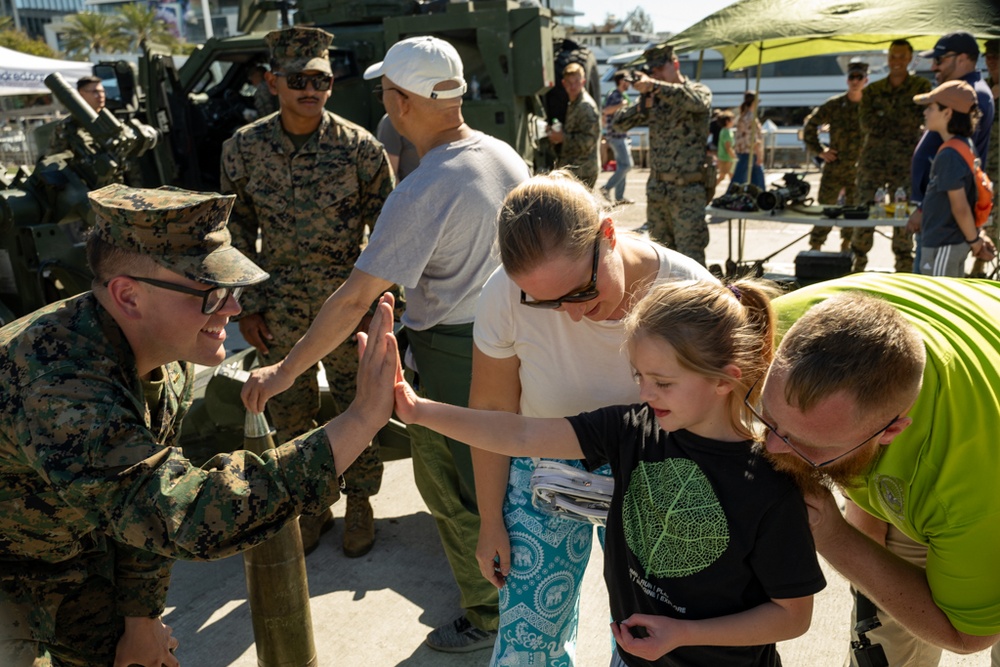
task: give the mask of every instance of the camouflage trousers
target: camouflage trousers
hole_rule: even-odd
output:
[[[705,265],[705,252],[709,239],[708,226],[705,217],[705,189],[702,183],[679,186],[660,182],[652,171],[646,186],[647,204],[647,230],[652,239]]]
[[[124,630],[124,619],[116,613],[116,597],[114,585],[104,577],[93,575],[81,582],[36,582],[19,579],[3,581],[0,596],[0,664],[4,667],[108,667],[113,663],[117,644]]]
[[[816,201],[819,205],[832,206],[837,203],[841,190],[845,193],[845,202],[854,202],[857,196],[856,185],[856,173],[853,167],[846,169],[837,167],[837,162],[824,166]],[[809,239],[810,247],[817,250],[825,243],[832,228],[831,226],[817,226],[813,227]],[[840,232],[843,251],[850,245],[852,237],[852,228],[841,227]]]
[[[856,204],[871,204],[877,189],[888,184],[888,191],[891,197],[898,187],[903,187],[909,194],[909,163],[907,160],[905,173],[889,169],[876,173],[861,170],[858,175]],[[913,272],[914,249],[913,236],[905,227],[894,227],[892,231],[892,250],[895,257],[895,272]],[[854,257],[853,272],[865,271],[868,261],[868,253],[873,246],[874,234],[874,227],[856,227],[850,244]]]
[[[315,372],[306,372],[299,376],[291,388],[267,401],[267,414],[278,435],[277,442],[285,442],[314,428],[320,409],[320,390]],[[322,360],[337,414],[345,410],[355,396],[358,361],[356,342],[352,336]],[[383,464],[380,458],[377,442],[373,442],[344,473],[344,494],[364,499],[378,493],[383,475]],[[269,310],[265,318],[275,340],[268,342],[269,354],[264,363],[273,363],[283,358],[308,329],[310,319],[284,309]]]

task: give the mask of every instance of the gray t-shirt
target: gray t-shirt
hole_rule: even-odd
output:
[[[407,176],[387,199],[367,245],[356,263],[358,270],[406,287],[406,309],[402,319],[404,325],[415,330],[424,330],[439,324],[465,324],[474,321],[475,304],[483,285],[500,262],[493,252],[499,209],[509,191],[529,177],[527,164],[507,143],[476,131],[472,137],[436,147],[423,156],[417,169]]]
[[[376,128],[376,137],[383,145],[389,155],[394,155],[398,157],[398,167],[396,171],[397,180],[401,181],[419,165],[420,160],[417,150],[411,142],[397,132],[386,114],[384,115]]]

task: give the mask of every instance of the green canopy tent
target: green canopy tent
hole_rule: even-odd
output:
[[[681,52],[715,49],[722,54],[727,69],[734,70],[750,66],[808,56],[858,51],[887,49],[894,39],[907,38],[916,50],[930,49],[941,35],[956,31],[969,32],[981,39],[1000,38],[1000,3],[995,0],[740,0],[677,34],[665,42]]]
[[[668,39],[663,45],[671,45],[679,53],[713,49],[721,53],[727,70],[737,70],[757,65],[756,91],[760,89],[761,64],[803,57],[859,51],[887,50],[894,39],[907,39],[917,51],[931,49],[941,35],[957,31],[969,32],[981,41],[1000,37],[1000,0],[739,0]],[[751,170],[747,169],[748,183]]]

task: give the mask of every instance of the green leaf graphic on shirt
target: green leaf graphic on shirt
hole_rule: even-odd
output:
[[[728,521],[711,484],[698,465],[689,459],[676,458],[657,462],[641,462],[633,473],[623,500],[623,524],[627,545],[637,556],[645,571],[645,575],[665,578],[687,576],[703,570],[717,560],[729,545]]]

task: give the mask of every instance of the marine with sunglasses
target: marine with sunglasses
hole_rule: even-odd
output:
[[[241,333],[258,351],[262,366],[282,359],[307,330],[328,296],[345,282],[360,254],[366,224],[372,229],[393,184],[390,164],[381,144],[369,132],[323,108],[332,93],[333,77],[329,54],[332,35],[320,29],[299,27],[269,32],[264,40],[270,48],[271,72],[264,75],[279,100],[279,112],[242,128],[223,145],[221,191],[238,195],[231,220],[234,245],[271,273],[271,281],[247,291],[238,321]],[[383,468],[375,442],[345,474],[346,509],[342,551],[349,557],[361,557],[372,548],[375,537],[374,517],[369,498],[380,490]],[[310,372],[301,374],[291,389],[271,401],[268,413],[282,441],[314,428],[321,404],[315,363]],[[322,361],[337,410],[343,410],[353,398],[358,355],[353,340],[326,353]],[[303,516],[300,522],[306,554],[316,548],[321,534],[332,527],[333,517],[328,508],[318,516]],[[257,252],[258,231],[262,245]]]
[[[845,93],[832,97],[815,109],[804,121],[803,138],[809,151],[823,161],[822,173],[816,201],[821,205],[837,205],[839,193],[843,192],[847,202],[854,203],[856,196],[857,159],[861,150],[863,139],[859,121],[859,110],[862,103],[863,90],[868,79],[868,62],[850,62],[848,66],[847,89]],[[828,226],[817,225],[812,228],[809,241],[812,250],[820,250],[832,228]],[[851,228],[841,228],[841,251],[846,251],[851,239]],[[829,144],[825,146],[820,141],[819,132],[822,125],[829,125]]]
[[[381,81],[375,88],[394,128],[415,145],[421,162],[389,196],[368,243],[346,282],[330,295],[308,331],[285,358],[254,372],[243,388],[243,403],[255,413],[263,410],[267,401],[349,336],[374,299],[395,283],[406,288],[407,303],[402,319],[409,344],[406,365],[418,373],[420,390],[434,400],[466,406],[471,372],[473,316],[481,288],[498,263],[492,251],[496,236],[496,216],[506,194],[529,176],[525,162],[508,144],[469,127],[464,120],[461,100],[467,89],[461,56],[449,42],[425,35],[399,41],[388,50],[384,60],[369,67],[363,77]],[[433,630],[425,641],[432,649],[448,652],[468,652],[492,647],[497,623],[497,591],[480,576],[474,555],[480,525],[469,447],[419,426],[409,430],[415,483],[435,522],[459,589],[462,612],[452,621]],[[493,83],[482,81],[484,94],[493,91]]]
[[[178,667],[177,642],[162,619],[173,559],[215,559],[256,546],[303,512],[318,512],[339,498],[337,479],[390,416],[396,356],[389,305],[377,308],[359,378],[357,403],[324,427],[259,456],[245,451],[221,453],[196,469],[178,446],[181,421],[191,404],[195,364],[218,365],[224,358],[225,324],[240,311],[241,290],[266,280],[269,275],[231,245],[226,223],[234,197],[167,189],[147,190],[111,185],[89,194],[96,222],[86,247],[94,278],[92,291],[52,304],[0,329],[0,666],[13,667],[56,665]]]

